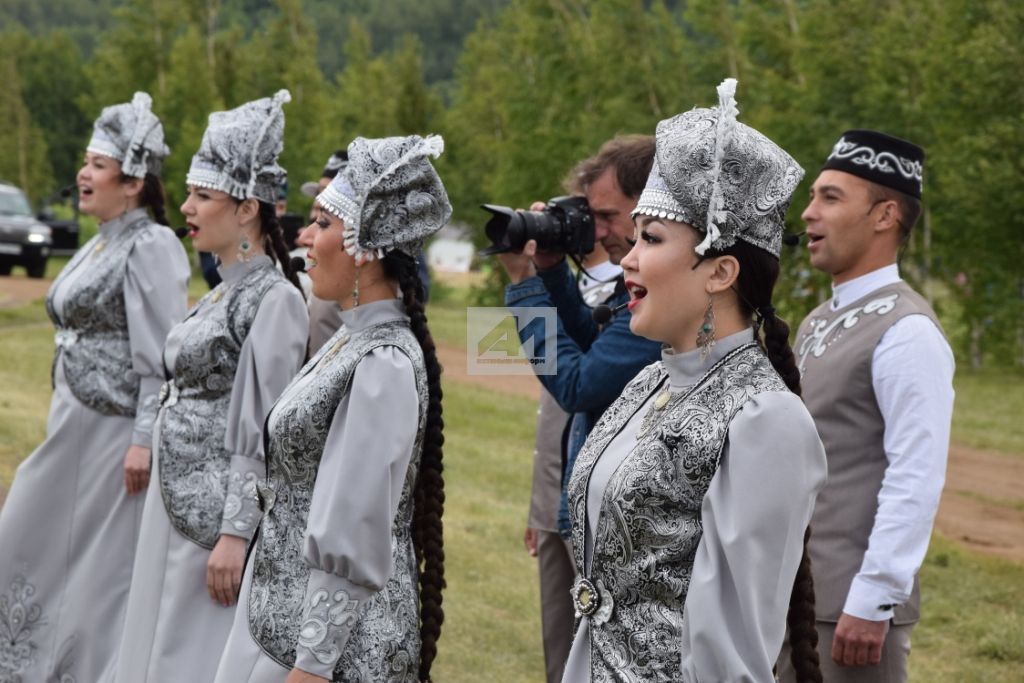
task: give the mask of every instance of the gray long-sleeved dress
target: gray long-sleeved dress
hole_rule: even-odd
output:
[[[44,442],[20,465],[0,517],[0,680],[86,682],[102,681],[116,651],[129,586],[144,496],[127,496],[122,465],[129,445],[149,446],[158,390],[162,381],[160,354],[167,332],[185,313],[189,265],[183,248],[170,229],[151,223],[141,208],[101,225],[98,236],[83,246],[53,284],[48,296],[51,312],[63,327],[67,304],[86,287],[99,291],[122,285],[130,364],[139,391],[135,416],[102,413],[86,405],[72,389],[65,373],[64,354],[58,349],[53,374],[54,389]],[[99,283],[90,269],[101,261],[119,275]],[[114,263],[108,257],[129,237],[133,242]],[[58,341],[61,350],[76,342],[74,337],[64,333]]]
[[[284,586],[301,598],[283,614],[280,605],[253,604],[254,565],[260,546],[250,555],[231,631],[215,679],[219,683],[280,683],[290,668],[281,663],[280,652],[273,656],[253,637],[252,618],[274,623],[267,631],[279,639],[282,633],[295,632],[295,641],[281,645],[294,650],[296,667],[331,680],[342,655],[355,655],[344,680],[415,680],[418,642],[414,568],[404,556],[404,542],[394,540],[393,532],[401,501],[407,501],[415,463],[421,410],[417,374],[412,359],[396,345],[380,345],[358,360],[348,389],[331,416],[321,416],[314,406],[325,400],[322,373],[330,373],[350,345],[370,328],[391,323],[408,324],[401,302],[387,299],[343,312],[344,327],[314,357],[278,400],[267,420],[268,441],[289,441],[293,438],[283,432],[282,415],[289,415],[296,403],[310,407],[312,420],[331,417],[312,491],[275,490],[278,501],[311,495],[305,527],[281,531],[296,536],[287,549],[274,548],[304,566],[286,570],[304,578],[298,586]],[[374,624],[387,623],[387,629],[368,634],[360,624],[370,614]],[[353,652],[348,639],[354,631],[359,633],[360,645],[378,649]],[[291,576],[274,576],[274,583],[292,584]],[[366,672],[386,669],[392,673],[387,679]],[[399,621],[389,621],[388,609],[401,614]],[[393,643],[409,652],[388,650]],[[401,598],[393,601],[396,584]],[[405,559],[395,562],[396,552]]]
[[[681,680],[687,683],[759,683],[773,680],[772,668],[781,649],[792,581],[803,550],[803,535],[813,509],[815,497],[825,482],[826,466],[822,444],[799,397],[787,391],[767,391],[750,398],[729,424],[725,448],[699,509],[703,529],[694,558],[681,619],[676,616]],[[586,497],[585,562],[590,575],[594,541],[601,516],[615,515],[615,501],[606,498],[606,491],[617,470],[633,455],[640,431],[658,396],[656,391],[629,419],[590,468]],[[693,386],[708,368],[753,339],[751,331],[747,330],[718,341],[706,362],[700,362],[698,350],[680,354],[664,352],[662,361],[673,393],[680,393]],[[592,619],[616,619],[614,606],[610,616],[581,617],[563,678],[564,683],[581,683],[592,681],[591,642]],[[628,538],[621,541],[631,555],[642,556],[646,550],[630,546]],[[630,664],[626,658],[611,657],[628,672]],[[656,575],[658,568],[652,565],[647,570]],[[673,520],[660,520],[668,529]],[[623,643],[622,653],[632,649]]]
[[[115,680],[124,683],[212,680],[233,619],[234,607],[223,607],[209,598],[206,569],[211,552],[178,530],[169,517],[164,497],[162,461],[177,456],[173,430],[169,439],[160,438],[169,418],[164,407],[158,414],[154,431],[153,468],[145,505]],[[299,291],[279,273],[265,255],[246,263],[240,262],[221,269],[222,283],[195,306],[189,316],[170,331],[163,353],[164,366],[173,373],[186,339],[191,348],[209,347],[224,337],[222,310],[231,299],[230,289],[239,285],[253,288],[268,283],[240,349],[234,376],[225,379],[232,384],[225,415],[213,421],[223,425],[223,452],[230,455],[228,494],[231,502],[221,505],[222,519],[217,520],[220,532],[250,539],[258,519],[254,489],[245,491],[243,483],[263,476],[262,426],[270,407],[301,366],[306,348],[308,321],[306,305]],[[217,368],[188,368],[197,375],[212,375]],[[161,444],[168,444],[167,452],[161,451]],[[216,356],[204,358],[214,363]],[[212,459],[215,451],[206,449]]]

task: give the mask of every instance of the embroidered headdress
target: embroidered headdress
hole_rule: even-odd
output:
[[[786,211],[793,193],[805,172],[790,155],[758,131],[736,120],[735,79],[727,79],[718,87],[719,105],[714,108],[698,108],[662,121],[657,125],[655,160],[646,186],[632,215],[649,215],[686,223],[706,234],[695,250],[701,256],[710,248],[717,250],[728,248],[739,238],[779,257]]]
[[[232,110],[212,113],[198,151],[193,157],[186,181],[190,185],[224,191],[239,200],[254,198],[273,205],[278,197],[278,189],[286,178],[286,171],[278,165],[277,159],[283,148],[285,119],[283,105],[291,100],[290,92],[282,89],[271,98],[264,98],[246,103]]]
[[[135,92],[132,102],[105,107],[95,122],[92,136],[87,147],[87,151],[109,157],[121,163],[123,174],[143,179],[147,173],[159,174],[164,160],[170,152],[164,141],[164,132],[160,121],[151,111],[152,99],[146,92]]]
[[[445,188],[428,157],[438,157],[444,149],[443,138],[435,135],[425,137],[413,136],[376,139],[357,138],[348,146],[348,163],[316,199],[323,209],[344,221],[344,247],[349,254],[359,257],[382,257],[389,251],[397,249],[411,256],[417,256],[426,239],[446,224],[452,211]]]
[[[840,170],[920,199],[922,195],[924,150],[911,142],[876,131],[866,130],[850,130],[845,132],[834,146],[822,170]]]

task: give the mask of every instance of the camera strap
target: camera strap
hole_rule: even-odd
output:
[[[594,276],[583,266],[582,259],[576,254],[569,253],[567,255],[577,268],[576,278],[577,284],[583,275],[585,275],[595,282],[604,283],[610,283],[621,277],[620,275],[607,279],[601,279]]]

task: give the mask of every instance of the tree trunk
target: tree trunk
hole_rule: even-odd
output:
[[[923,289],[923,293],[930,306],[934,307],[934,295],[931,274],[932,244],[932,235],[930,215],[930,209],[926,205],[923,210],[922,223],[922,240],[921,279]]]
[[[982,339],[984,332],[984,321],[976,319],[971,321],[969,355],[970,365],[973,370],[980,370],[982,366]]]
[[[210,0],[207,4],[207,61],[208,65],[211,70],[215,69],[216,63],[215,41],[216,27],[219,5],[218,0]]]

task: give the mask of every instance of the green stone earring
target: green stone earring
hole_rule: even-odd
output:
[[[706,360],[712,349],[715,343],[714,318],[714,312],[711,298],[709,298],[703,321],[697,336],[697,344],[700,350],[700,356],[702,363]]]

